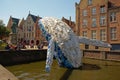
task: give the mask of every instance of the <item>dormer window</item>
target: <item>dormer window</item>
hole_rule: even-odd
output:
[[[92,4],[92,0],[88,0],[88,5],[91,5]]]

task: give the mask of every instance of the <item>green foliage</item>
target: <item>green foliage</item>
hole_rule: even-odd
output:
[[[4,50],[6,45],[6,43],[0,43],[0,50]]]
[[[9,36],[10,31],[6,28],[2,20],[0,20],[0,38],[1,40],[4,36],[5,37]]]
[[[5,25],[1,19],[0,22],[0,26],[3,25],[1,26],[5,26]]]

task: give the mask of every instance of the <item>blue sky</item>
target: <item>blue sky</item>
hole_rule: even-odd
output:
[[[71,15],[73,22],[75,19],[75,2],[79,3],[81,1],[79,0],[0,0],[0,20],[1,18],[6,25],[7,25],[10,15],[11,16],[13,17],[22,19],[22,18],[26,19],[26,18],[29,13],[29,10],[31,14],[35,15],[39,15],[41,17],[45,17],[45,16],[49,17],[53,17],[51,16],[61,19],[63,17],[67,18],[68,20]]]

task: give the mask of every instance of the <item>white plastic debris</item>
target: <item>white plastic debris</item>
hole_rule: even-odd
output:
[[[46,35],[49,34],[50,36],[49,44],[47,54],[46,66],[46,70],[49,71],[53,60],[51,59],[53,59],[53,55],[55,55],[57,60],[58,60],[58,63],[63,66],[69,68],[76,68],[80,67],[82,62],[81,61],[82,56],[81,54],[80,47],[80,43],[88,44],[96,46],[106,47],[110,47],[112,46],[108,44],[100,41],[89,39],[81,37],[76,36],[70,27],[64,22],[58,19],[51,17],[46,17],[44,18],[39,21],[39,27],[43,30],[41,30],[47,39],[48,36]]]

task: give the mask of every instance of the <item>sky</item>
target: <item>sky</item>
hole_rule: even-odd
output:
[[[79,3],[81,1],[79,0],[0,0],[0,19],[3,20],[4,24],[7,25],[8,21],[10,17],[10,16],[21,19],[24,18],[25,20],[28,15],[30,10],[30,13],[37,16],[39,15],[41,17],[55,17],[61,19],[62,17],[66,17],[65,18],[69,19],[70,15],[72,19],[72,21],[75,21],[75,2]]]

